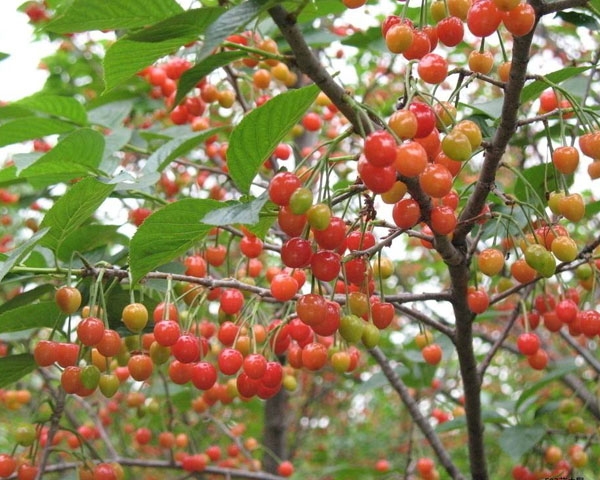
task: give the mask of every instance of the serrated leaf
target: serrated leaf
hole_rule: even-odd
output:
[[[215,48],[230,35],[236,32],[257,16],[261,12],[262,5],[266,3],[264,0],[251,0],[242,3],[229,9],[213,22],[206,31],[204,43],[197,55],[196,60],[198,62],[210,56]]]
[[[477,113],[489,118],[496,120],[500,118],[502,109],[503,102],[503,98],[496,99],[484,102],[472,104],[460,104],[465,107],[473,109]]]
[[[265,194],[248,202],[235,202],[228,206],[211,211],[202,219],[202,223],[208,224],[214,226],[220,226],[240,224],[247,225],[254,225],[258,223],[260,219],[260,213],[268,200],[268,196]]]
[[[93,129],[83,128],[75,131],[66,136],[53,148],[32,164],[20,172],[19,176],[26,178],[35,188],[39,188],[72,179],[97,173],[97,169],[102,159],[105,145],[103,135]]]
[[[160,172],[174,160],[184,154],[188,152],[196,146],[210,137],[217,132],[222,130],[222,127],[206,130],[199,133],[197,132],[188,133],[182,136],[178,136],[172,140],[166,143],[159,148],[149,157],[143,170],[146,173]]]
[[[158,210],[148,217],[135,233],[130,243],[130,255],[129,260],[132,277],[135,284],[147,273],[181,255],[198,243],[214,227],[201,223],[202,218],[210,211],[220,207],[222,202],[208,199],[183,199],[167,205]]]
[[[291,90],[278,95],[246,115],[232,132],[227,153],[227,161],[230,175],[234,183],[242,193],[248,194],[252,182],[265,160],[270,156],[277,145],[301,118],[316,98],[320,90],[315,84],[295,90]]]
[[[117,234],[118,226],[114,225],[98,225],[94,224],[79,227],[73,232],[65,238],[57,252],[57,256],[63,261],[68,262],[71,258],[73,252],[85,253],[100,247],[105,247],[111,243]]]
[[[36,368],[36,365],[33,356],[30,354],[20,354],[16,355],[12,355],[0,358],[0,388],[3,388],[16,382]]]
[[[65,133],[74,130],[76,126],[63,120],[37,117],[27,117],[13,120],[4,124],[0,125],[0,147],[12,144],[43,137],[48,135]]]
[[[600,25],[597,19],[590,15],[585,14],[581,12],[573,11],[560,11],[556,13],[556,16],[565,22],[570,23],[579,27],[584,27],[589,29],[593,31],[598,31]]]
[[[0,106],[0,119],[10,119],[28,117],[32,115],[32,111],[28,108],[17,104],[13,102],[6,105]]]
[[[570,78],[575,77],[580,75],[592,67],[568,67],[550,73],[543,76],[549,81],[537,80],[527,85],[522,89],[520,97],[520,102],[525,103],[538,97],[543,91],[549,87],[549,83],[558,84]]]
[[[22,243],[11,251],[7,258],[2,262],[0,264],[0,281],[9,273],[11,269],[25,258],[45,236],[48,232],[49,229],[45,228],[40,228],[31,238]]]
[[[200,80],[210,73],[217,69],[229,64],[234,61],[247,56],[246,52],[238,51],[224,51],[211,56],[201,61],[183,73],[179,80],[174,105],[179,104],[184,97],[194,88]]]
[[[531,426],[521,425],[515,425],[504,430],[499,437],[499,444],[503,451],[513,458],[514,461],[518,461],[521,457],[531,450],[543,437],[546,433],[546,427],[540,424]]]
[[[37,94],[20,100],[15,104],[23,106],[32,110],[44,113],[48,115],[68,120],[80,125],[87,125],[87,114],[83,105],[74,98],[56,95],[42,94]]]
[[[88,112],[89,121],[93,124],[102,126],[113,129],[123,126],[123,121],[129,116],[134,103],[129,100],[124,100],[122,101],[114,102],[102,105],[93,109]]]
[[[192,9],[161,21],[140,31],[130,34],[127,38],[132,41],[153,43],[175,38],[179,38],[189,36],[196,36],[203,31],[211,23],[223,13],[223,9],[216,7],[210,7],[208,8]]]
[[[57,201],[46,214],[41,223],[42,228],[49,227],[49,233],[43,238],[42,245],[58,252],[63,241],[92,216],[97,209],[114,189],[114,185],[100,182],[93,178],[88,177],[75,184],[61,197]]]
[[[145,0],[141,2],[137,0],[75,0],[65,13],[54,19],[46,26],[46,30],[58,33],[67,33],[97,30],[128,29],[146,26],[183,11],[182,7],[174,0]]]
[[[61,312],[54,301],[45,301],[47,302],[34,303],[9,310],[0,314],[0,334],[40,328],[53,328],[59,320],[66,318],[66,315]]]
[[[30,290],[28,290],[12,298],[0,306],[0,313],[2,313],[23,306],[31,304],[43,296],[46,296],[54,293],[54,286],[50,284],[42,284]]]
[[[172,28],[170,33],[178,35],[173,37],[166,34],[164,29],[156,31],[157,39],[153,41],[140,41],[128,37],[124,37],[113,44],[107,51],[103,62],[104,66],[105,91],[111,90],[160,58],[172,53],[182,46],[196,39],[220,15],[220,9],[207,9],[191,10],[175,17],[182,24],[179,29]],[[143,33],[136,34],[138,39]],[[146,36],[141,38],[151,38],[148,34]],[[155,26],[148,29],[158,28]]]

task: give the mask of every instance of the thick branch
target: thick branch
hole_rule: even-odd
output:
[[[300,71],[309,77],[329,98],[350,122],[356,132],[368,133],[373,130],[371,121],[364,112],[356,108],[349,99],[349,95],[324,68],[306,42],[303,35],[296,22],[296,18],[281,6],[277,5],[269,9],[269,13],[289,45],[294,55],[295,61]]]
[[[410,413],[412,418],[428,441],[438,458],[441,464],[453,479],[461,480],[465,478],[458,470],[452,459],[428,421],[420,411],[417,403],[410,394],[408,389],[393,369],[385,355],[379,348],[375,348],[368,351],[371,355],[381,367],[383,372],[390,384],[398,394]]]

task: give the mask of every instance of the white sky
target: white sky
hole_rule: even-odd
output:
[[[43,84],[47,76],[45,72],[37,69],[38,64],[40,59],[52,53],[53,47],[47,42],[32,42],[33,29],[28,22],[28,17],[23,13],[16,10],[25,0],[0,0],[0,52],[11,54],[8,58],[0,62],[0,101],[7,101],[16,100],[37,92]]]

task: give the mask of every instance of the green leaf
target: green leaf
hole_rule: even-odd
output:
[[[87,114],[85,109],[81,103],[74,98],[56,95],[42,94],[38,94],[19,100],[16,104],[45,114],[63,119],[69,120],[79,125],[83,125],[87,124]]]
[[[558,84],[570,78],[578,76],[589,69],[591,67],[567,67],[560,70],[552,72],[543,76],[548,81],[537,80],[525,86],[522,90],[520,97],[520,102],[523,103],[527,102],[536,98],[546,89],[551,85],[547,82],[554,84]]]
[[[6,53],[2,52],[0,52],[0,61],[1,61],[9,57],[10,55]]]
[[[36,368],[35,362],[31,354],[19,354],[0,358],[0,388],[3,388],[16,382]]]
[[[101,247],[105,247],[112,244],[117,235],[118,226],[114,225],[86,225],[78,228],[64,239],[57,252],[57,256],[63,261],[68,262],[71,258],[73,252],[85,253]]]
[[[68,33],[95,30],[107,30],[143,27],[159,21],[165,18],[183,12],[182,7],[174,0],[145,0],[141,2],[137,0],[75,0],[64,14],[52,20],[45,28],[49,31],[60,33]]]
[[[116,42],[108,49],[104,60],[105,80],[105,91],[111,90],[160,58],[172,53],[182,46],[196,39],[217,18],[221,11],[220,9],[209,8],[192,10],[168,19],[161,23],[141,32],[135,37],[124,37]],[[156,35],[153,41],[148,41],[152,36],[152,30]],[[143,37],[145,41],[135,40]],[[169,30],[168,35],[165,30]]]
[[[54,301],[45,301],[47,302],[34,303],[9,310],[0,314],[0,334],[47,327],[48,328],[53,328],[59,320],[66,318],[66,315],[61,312]]]
[[[43,137],[48,135],[65,133],[75,129],[75,125],[61,120],[55,119],[36,117],[29,117],[25,118],[19,118],[6,123],[0,126],[0,147],[12,144]]]
[[[66,136],[53,148],[48,152],[40,157],[37,161],[20,172],[19,176],[27,178],[35,188],[39,188],[83,176],[87,176],[96,173],[103,156],[104,148],[104,137],[99,132],[86,128],[75,131]]]
[[[600,201],[592,201],[594,202],[587,203],[585,209],[585,217],[588,218],[592,218],[597,215],[600,211]]]
[[[112,129],[122,127],[124,119],[129,116],[134,103],[129,100],[124,100],[122,101],[114,102],[102,105],[93,109],[88,112],[90,123],[103,126]]]
[[[196,60],[198,62],[212,55],[214,49],[224,40],[230,35],[236,32],[257,16],[260,12],[265,1],[263,0],[250,0],[233,7],[228,10],[212,23],[206,32],[204,42],[200,50],[197,55]]]
[[[31,304],[40,298],[54,293],[54,286],[51,284],[42,284],[30,290],[28,290],[14,297],[0,306],[0,313],[1,313],[23,306]]]
[[[565,22],[570,23],[579,27],[584,27],[597,32],[599,28],[600,30],[600,25],[597,19],[590,15],[581,12],[573,11],[560,11],[556,13],[556,16]]]
[[[130,266],[134,284],[139,281],[147,273],[181,255],[198,243],[214,227],[201,223],[202,218],[210,211],[220,207],[222,202],[208,199],[183,199],[167,205],[150,215],[138,229],[130,242]]]
[[[474,104],[460,104],[464,107],[473,109],[477,113],[486,117],[496,120],[500,118],[502,109],[503,102],[502,98],[492,100],[488,101]]]
[[[319,92],[319,87],[315,84],[295,90],[291,90],[276,96],[261,106],[253,110],[245,116],[231,134],[227,157],[229,172],[233,181],[242,193],[248,194],[252,182],[264,161],[270,156],[277,145],[300,119],[316,98]]]
[[[202,220],[203,223],[215,226],[233,225],[235,224],[254,225],[258,223],[260,219],[259,215],[268,200],[266,193],[248,202],[234,202],[228,206],[210,211]]]
[[[556,369],[551,371],[541,379],[523,391],[515,404],[515,411],[517,412],[521,410],[521,406],[538,391],[545,386],[561,378],[565,375],[578,369],[573,360],[569,360],[563,364],[559,365]]]
[[[219,127],[199,132],[194,132],[179,136],[161,146],[149,157],[144,168],[144,172],[148,173],[152,172],[161,171],[169,165],[172,161],[191,150],[196,146],[223,128]]]
[[[246,52],[238,51],[225,51],[211,56],[201,61],[183,73],[178,83],[177,91],[175,101],[175,105],[179,104],[186,94],[196,87],[198,82],[207,75],[217,69],[229,64],[234,61],[247,56]]]
[[[372,27],[364,31],[358,31],[343,39],[341,43],[345,45],[363,49],[368,48],[373,48],[380,49],[385,42],[381,33],[381,27]]]
[[[503,451],[510,455],[514,461],[518,461],[521,457],[531,450],[543,437],[546,433],[546,427],[542,424],[529,426],[523,425],[518,425],[507,428],[501,434],[499,438],[499,444]]]
[[[35,247],[44,237],[49,231],[47,228],[40,228],[31,238],[22,243],[17,247],[10,251],[10,253],[6,260],[0,263],[0,281],[7,275],[14,266],[22,261]]]
[[[43,240],[42,245],[58,252],[63,241],[89,219],[114,189],[114,185],[100,182],[93,178],[88,177],[75,184],[60,198],[56,202],[46,214],[41,223],[42,228],[49,226],[50,230]]]

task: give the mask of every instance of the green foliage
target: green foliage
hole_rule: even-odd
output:
[[[265,160],[270,156],[277,145],[289,132],[293,126],[297,123],[317,97],[319,90],[315,85],[312,85],[295,90],[291,90],[275,97],[246,115],[236,128],[232,132],[227,157],[230,175],[234,183],[242,193],[249,193],[252,182]]]

